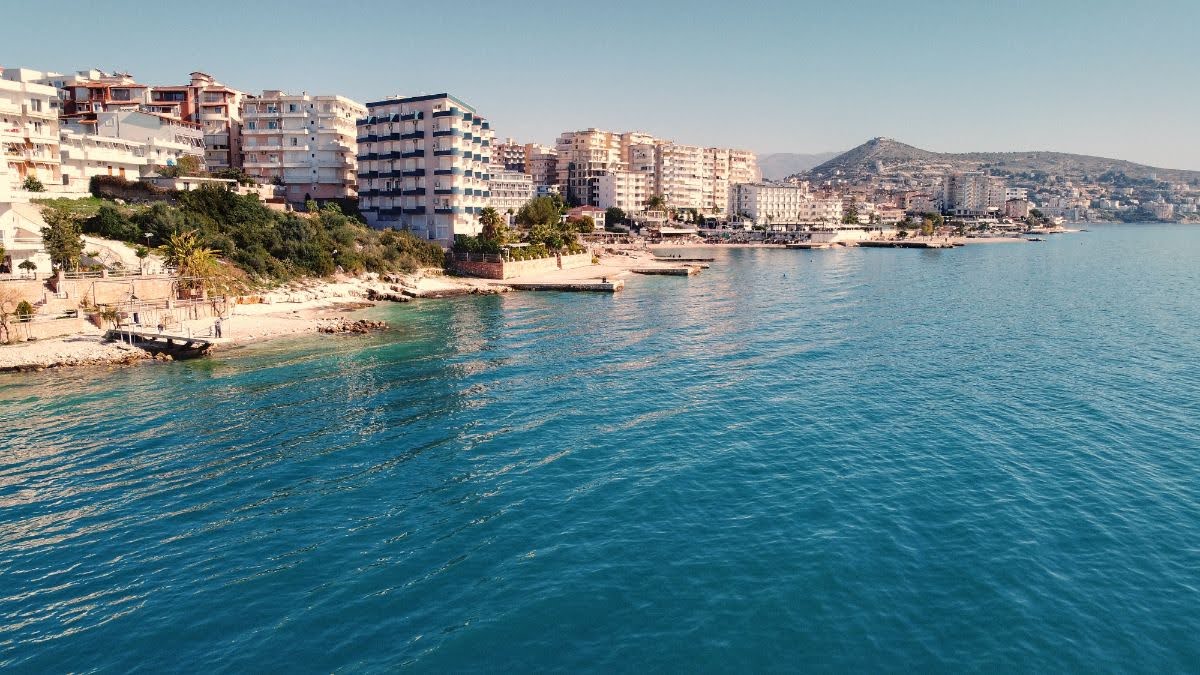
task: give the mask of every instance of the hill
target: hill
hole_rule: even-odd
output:
[[[946,153],[931,152],[887,138],[875,138],[811,169],[807,174],[810,179],[827,180],[835,177],[857,180],[883,175],[910,174],[955,171],[986,171],[995,175],[1027,178],[1040,182],[1051,176],[1059,176],[1069,180],[1104,183],[1127,183],[1162,182],[1200,184],[1200,171],[1155,168],[1123,160],[1048,151]]]
[[[841,154],[837,151],[811,154],[791,153],[775,153],[763,155],[758,158],[758,164],[765,180],[779,180],[815,167]]]

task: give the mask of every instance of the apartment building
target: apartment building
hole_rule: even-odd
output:
[[[479,233],[478,212],[489,203],[488,183],[491,178],[491,146],[493,135],[490,125],[473,107],[446,93],[431,95],[388,99],[367,104],[367,117],[358,121],[359,207],[370,224],[376,227],[395,227],[411,230],[448,246],[456,234],[474,235]]]
[[[70,75],[46,73],[41,83],[55,86],[60,92],[63,116],[68,118],[102,112],[143,109],[148,103],[150,87],[139,83],[128,73],[111,73],[93,68]]]
[[[66,125],[69,130],[82,134],[110,138],[122,139],[143,144],[147,171],[152,171],[155,167],[176,165],[182,156],[190,156],[201,160],[204,156],[204,136],[200,125],[167,116],[135,110],[126,110],[90,114],[73,120]]]
[[[242,165],[245,172],[265,183],[274,183],[285,186],[287,201],[300,205],[310,199],[320,201],[357,196],[357,121],[367,116],[366,106],[342,96],[328,95],[289,94],[276,90],[266,90],[256,98],[249,98],[242,105]]]
[[[598,196],[596,178],[613,171],[624,170],[627,164],[623,156],[621,134],[592,128],[580,131],[565,132],[556,139],[557,164],[557,180],[567,200],[583,204],[596,205]]]
[[[525,171],[531,175],[536,190],[544,191],[558,185],[557,164],[557,152],[555,148],[537,143],[529,143],[524,146],[525,159],[524,157]]]
[[[515,215],[518,210],[534,197],[535,189],[532,176],[525,173],[493,169],[488,182],[488,205],[494,208],[502,214],[510,216]],[[511,225],[511,216],[507,220]],[[493,167],[497,166],[493,161]]]
[[[1004,211],[1006,200],[1006,187],[1003,179],[986,175],[982,172],[960,172],[946,175],[943,179],[941,193],[941,210],[948,214],[964,216],[976,216]]]
[[[526,145],[517,143],[513,138],[508,138],[502,142],[494,142],[492,146],[491,159],[493,166],[499,170],[522,173],[527,173],[526,156]]]
[[[207,73],[197,71],[189,74],[190,82],[186,85],[164,86],[154,86],[150,92],[148,110],[200,125],[203,131],[204,161],[206,168],[211,171],[241,166],[242,149],[241,128],[241,105],[250,96],[245,92],[226,86]]]
[[[616,207],[628,213],[635,213],[644,210],[645,204],[651,195],[649,187],[653,175],[636,171],[613,171],[602,175],[597,178],[598,197],[596,206],[602,209]]]
[[[733,215],[749,218],[757,225],[777,225],[832,224],[841,222],[843,212],[843,201],[835,197],[818,197],[810,193],[807,184],[765,183],[734,184],[730,189],[729,207]]]
[[[9,180],[19,185],[29,177],[34,177],[46,185],[58,185],[61,181],[61,162],[59,144],[59,93],[53,86],[37,83],[43,73],[19,68],[3,69],[0,81],[0,145]]]
[[[669,208],[702,210],[705,205],[703,200],[706,185],[711,185],[711,180],[706,174],[706,152],[704,148],[667,142],[656,146],[656,154],[655,193],[665,200]]]
[[[116,176],[129,180],[138,180],[147,170],[146,143],[85,133],[76,125],[68,125],[60,131],[61,168],[63,185],[86,189],[92,177],[100,175]]]

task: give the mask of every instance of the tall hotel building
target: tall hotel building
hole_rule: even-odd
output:
[[[373,227],[407,229],[448,246],[456,234],[475,235],[481,230],[477,213],[489,203],[490,155],[493,133],[488,122],[471,106],[448,94],[391,99],[367,103],[367,117],[358,121],[359,209]]]
[[[242,106],[243,166],[246,173],[265,182],[276,182],[285,186],[289,203],[303,203],[308,199],[321,200],[355,197],[357,176],[357,123],[367,112],[365,106],[342,96],[330,95],[287,94],[276,90],[267,90],[260,97],[248,99]]]

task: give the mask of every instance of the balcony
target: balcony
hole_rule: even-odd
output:
[[[414,140],[424,140],[425,134],[423,130],[416,131],[400,134],[398,134],[398,139],[403,141]]]
[[[425,150],[422,148],[414,150],[400,153],[399,158],[402,159],[423,158],[425,155]]]

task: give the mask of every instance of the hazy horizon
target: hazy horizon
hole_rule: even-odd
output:
[[[1115,2],[992,3],[987,7],[934,1],[833,6],[818,3],[762,2],[737,5],[615,2],[602,5],[530,2],[516,6],[462,1],[451,6],[295,2],[279,5],[214,0],[201,12],[177,5],[143,5],[121,0],[101,5],[74,0],[47,7],[16,5],[5,12],[11,30],[0,53],[0,65],[67,72],[89,68],[130,71],[143,84],[181,83],[193,69],[209,72],[224,83],[251,92],[272,89],[342,94],[362,102],[394,95],[448,91],[470,103],[492,121],[498,137],[550,144],[560,132],[591,127],[644,131],[689,144],[746,148],[761,154],[843,152],[879,135],[936,152],[1055,151],[1120,159],[1160,168],[1200,170],[1200,139],[1194,119],[1200,94],[1192,84],[1200,50],[1190,28],[1200,22],[1200,6],[1164,1],[1137,7]]]

